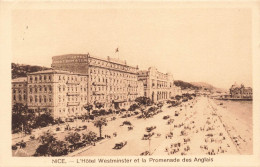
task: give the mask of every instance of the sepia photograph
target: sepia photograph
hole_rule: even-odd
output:
[[[12,9],[10,13],[10,43],[12,54],[10,58],[10,82],[10,111],[4,111],[10,113],[11,137],[9,146],[12,157],[58,158],[77,157],[76,163],[93,163],[96,157],[112,157],[107,163],[127,163],[126,157],[149,157],[149,163],[170,162],[176,157],[181,159],[193,155],[192,162],[213,162],[215,157],[232,156],[253,156],[256,148],[254,138],[254,111],[255,95],[253,62],[253,36],[254,26],[253,9],[245,6],[238,7],[204,6],[193,7],[194,2],[185,7],[174,1],[128,2],[92,2],[79,2],[77,7],[64,7],[38,6],[25,2],[21,7]],[[158,156],[166,158],[159,160]],[[97,163],[103,163],[101,159]]]

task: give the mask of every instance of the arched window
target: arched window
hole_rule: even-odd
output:
[[[35,97],[35,102],[38,102],[38,99],[36,94]]]
[[[30,102],[33,102],[33,98],[34,97],[30,96]]]
[[[42,98],[40,94],[39,99],[40,104],[42,102]]]

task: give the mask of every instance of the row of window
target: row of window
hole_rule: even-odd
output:
[[[73,91],[78,92],[78,90],[79,90],[81,91],[79,92],[84,92],[82,91],[86,92],[87,90],[87,88],[82,86],[81,84],[80,89],[77,88],[79,87],[77,86],[70,85],[72,86],[67,86],[67,91],[70,92],[75,92]],[[59,92],[66,91],[66,87],[64,84],[63,86],[59,85],[58,88]]]
[[[29,93],[33,93],[34,92],[35,93],[44,91],[45,93],[48,92],[52,92],[52,86],[50,85],[48,86],[34,86],[36,87],[29,86]]]
[[[52,76],[50,75],[41,75],[37,76],[31,76],[29,77],[29,81],[30,83],[34,82],[38,82],[39,80],[39,82],[46,81],[51,81],[52,80]]]
[[[78,102],[78,100],[85,101],[87,100],[87,96],[83,96],[85,97],[81,96],[79,99],[78,96],[67,96],[68,100],[68,102]],[[59,98],[58,96],[59,102],[65,102],[65,98],[67,97],[63,96],[64,97],[59,96]]]
[[[26,93],[26,90],[24,88],[23,90],[19,89],[18,90],[14,89],[13,88],[13,93],[23,93],[21,92]]]
[[[98,75],[102,74],[103,75],[107,75],[119,77],[130,78],[136,79],[137,77],[137,75],[130,74],[121,72],[114,71],[102,69],[96,68],[94,69],[90,69],[90,74],[94,75],[98,74]]]
[[[34,97],[32,96],[29,97],[29,102],[31,103],[35,102],[35,103],[39,102],[40,103],[45,102],[43,103],[52,102],[52,98],[50,95],[49,97],[45,96],[40,96],[42,95],[39,96],[35,95]]]
[[[74,75],[68,76],[64,75],[60,75],[58,76],[59,80],[70,81],[87,81],[87,77],[79,76],[74,76],[76,75],[72,76]]]
[[[25,98],[27,98],[25,94],[23,96],[19,94],[20,95],[13,95],[13,100],[16,101],[26,101],[27,99]]]

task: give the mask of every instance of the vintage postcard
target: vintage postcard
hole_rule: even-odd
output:
[[[138,166],[260,166],[259,139],[259,76],[260,67],[259,60],[259,24],[259,1],[203,1],[114,1],[110,2],[100,1],[9,1],[0,2],[1,35],[4,39],[1,51],[1,74],[3,81],[1,96],[3,106],[0,166]]]

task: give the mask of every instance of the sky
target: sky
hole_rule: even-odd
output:
[[[111,7],[99,8],[73,9],[17,9],[12,12],[12,49],[13,53],[12,62],[17,63],[51,67],[52,56],[72,53],[87,54],[102,57],[117,57],[114,50],[119,47],[119,58],[125,60],[131,65],[138,65],[141,70],[146,69],[151,66],[156,67],[159,71],[172,73],[175,80],[181,80],[189,82],[206,82],[220,88],[230,88],[235,82],[239,84],[243,83],[246,86],[252,86],[252,26],[251,13],[250,9],[244,8],[187,8],[163,7],[155,6],[147,8],[145,6],[136,8],[125,6],[118,8]]]

